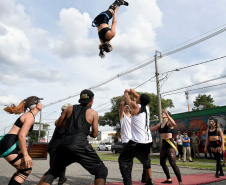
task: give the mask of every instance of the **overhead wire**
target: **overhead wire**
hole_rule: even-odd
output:
[[[162,74],[169,73],[170,72],[177,71],[188,68],[193,67],[199,65],[200,65],[211,62],[225,58],[226,56],[221,56],[223,57],[220,57],[206,61],[191,65],[179,68],[176,68],[176,69],[161,73]]]
[[[146,66],[154,62],[155,60],[156,59],[152,59],[148,61],[133,67],[129,68],[129,69],[122,72],[104,81],[99,83],[99,84],[94,85],[88,88],[89,90],[97,88],[118,78],[125,75],[137,70]],[[189,44],[182,47],[166,53],[161,55],[159,58],[159,59],[173,54],[188,48],[199,43],[211,38],[224,32],[225,30],[226,32],[226,27],[205,37]],[[77,93],[75,94],[70,96],[59,100],[48,104],[44,106],[43,107],[43,108],[66,100],[77,96],[81,93]]]
[[[223,76],[222,76],[215,78],[203,81],[198,83],[183,87],[171,90],[161,93],[164,94],[168,94],[168,93],[183,89],[194,86],[202,84],[213,81],[218,80],[224,78],[226,78],[226,75],[225,75]]]
[[[206,34],[211,32],[222,27],[226,25],[226,24],[224,24],[222,25],[207,32],[201,34],[188,40],[174,46],[163,51],[164,52],[165,52],[174,48],[181,45],[191,41]]]
[[[195,89],[190,89],[192,90],[186,89],[188,90],[185,90],[190,92],[193,91],[207,88],[212,87],[223,85],[225,85],[226,83],[223,83],[219,84],[208,86]],[[179,92],[172,93],[166,94],[162,95],[164,96],[171,95],[175,94],[184,93],[185,91],[181,91]]]

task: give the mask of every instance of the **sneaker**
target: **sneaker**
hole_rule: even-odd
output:
[[[62,179],[64,180],[58,181],[58,185],[63,185],[67,180],[67,178]]]
[[[123,3],[123,5],[128,6],[129,4],[127,1],[121,0]]]
[[[146,183],[147,181],[147,179],[141,179],[141,183]]]
[[[219,174],[216,174],[215,176],[216,178],[220,178]]]
[[[224,173],[220,173],[219,176],[224,176]]]
[[[172,180],[170,181],[167,180],[160,183],[168,184],[172,184]]]
[[[188,162],[192,162],[194,161],[190,161]]]
[[[155,183],[152,179],[148,179],[145,185],[154,185]]]

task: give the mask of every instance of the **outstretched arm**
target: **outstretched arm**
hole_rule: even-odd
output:
[[[130,92],[132,96],[133,96],[135,100],[139,98],[140,95],[136,93],[137,92],[133,89],[130,89]]]
[[[67,118],[67,116],[68,118],[70,114],[71,115],[73,108],[73,106],[71,106],[67,108],[55,122],[55,126],[58,127],[62,127],[62,125]]]
[[[153,132],[158,130],[160,126],[160,123],[159,123],[153,127],[150,128],[150,131]]]
[[[118,7],[117,7],[113,16],[111,28],[111,30],[107,32],[105,36],[106,38],[106,39],[110,40],[115,36],[116,32],[117,17],[116,15],[118,10]]]
[[[119,115],[120,121],[123,117],[124,109],[125,98],[124,96],[120,104]]]
[[[169,121],[168,124],[169,128],[170,127],[176,126],[176,124],[172,117],[169,115],[167,109],[164,109],[164,113],[165,113]]]

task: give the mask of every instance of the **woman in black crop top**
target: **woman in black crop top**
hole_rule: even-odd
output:
[[[168,159],[170,164],[173,169],[176,176],[178,180],[180,185],[182,185],[182,181],[180,171],[177,165],[176,164],[176,152],[177,148],[176,147],[172,136],[174,127],[176,124],[175,122],[170,115],[172,115],[166,110],[166,108],[162,114],[163,123],[159,123],[155,126],[151,128],[150,127],[151,132],[158,131],[161,135],[161,139],[162,145],[160,153],[160,163],[162,167],[165,174],[166,174],[167,180],[161,183],[170,184],[172,183],[172,179],[171,181],[169,170],[166,164],[167,159]]]
[[[110,6],[108,10],[101,13],[93,20],[92,25],[93,27],[97,27],[98,29],[98,33],[101,44],[99,46],[100,51],[99,56],[102,58],[106,57],[105,56],[104,51],[106,52],[110,52],[113,50],[113,46],[110,44],[110,40],[115,36],[116,22],[117,22],[116,17],[117,12],[119,8],[119,6],[123,5],[127,6],[129,5],[128,2],[127,2],[123,0],[115,0],[115,2],[111,5]],[[112,25],[110,29],[108,23],[108,22],[113,16]]]
[[[26,144],[26,137],[28,132],[32,130],[35,119],[35,117],[40,110],[42,110],[42,103],[39,101],[42,99],[35,96],[31,96],[26,99],[21,101],[19,105],[16,106],[13,104],[4,108],[5,111],[11,114],[20,114],[24,112],[27,113],[22,114],[16,121],[9,132],[5,135],[0,137],[0,157],[4,157],[9,163],[17,169],[17,171],[12,177],[8,185],[17,185],[22,184],[31,172],[32,160],[27,151]],[[26,112],[26,111],[29,107],[30,111]]]
[[[223,151],[224,142],[223,133],[221,129],[221,128],[218,127],[218,120],[213,118],[210,118],[209,120],[209,124],[210,124],[209,128],[207,131],[207,137],[204,152],[205,150],[205,153],[209,152],[207,150],[208,143],[210,142],[210,147],[213,154],[216,160],[216,173],[215,177],[217,178],[221,178],[218,176],[224,176],[223,169],[222,171],[221,159],[221,155]],[[220,138],[221,136],[221,140],[220,142]],[[219,173],[220,171],[220,175]]]

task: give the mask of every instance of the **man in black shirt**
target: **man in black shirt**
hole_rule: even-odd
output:
[[[49,143],[47,149],[48,154],[49,152],[50,160],[50,168],[52,168],[55,162],[56,154],[56,148],[61,144],[63,135],[64,135],[65,129],[66,128],[62,128],[56,127],[53,134],[52,138]],[[65,178],[65,175],[66,169],[59,175],[58,185],[62,185],[66,182],[67,178]],[[62,110],[61,114],[71,105],[70,103],[66,103],[62,106],[61,110]]]
[[[79,105],[74,105],[67,108],[55,123],[56,127],[65,127],[65,132],[62,141],[61,145],[56,149],[56,163],[54,163],[53,167],[47,171],[41,179],[38,185],[50,185],[56,177],[58,177],[67,166],[75,162],[77,162],[83,166],[90,174],[95,175],[94,185],[103,185],[105,184],[108,171],[104,164],[96,153],[92,146],[88,143],[87,136],[89,135],[95,138],[98,134],[98,116],[97,112],[90,108],[93,103],[94,95],[92,91],[88,90],[83,90],[80,94]],[[92,128],[90,132],[90,127]]]

